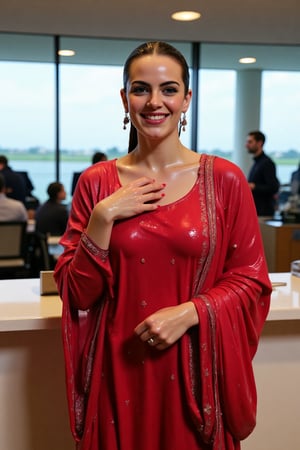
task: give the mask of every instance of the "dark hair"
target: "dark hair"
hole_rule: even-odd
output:
[[[64,187],[62,183],[56,182],[52,182],[54,183],[50,183],[47,189],[47,194],[48,194],[50,199],[52,200],[56,200],[59,193]]]
[[[264,144],[266,140],[266,136],[260,131],[252,131],[248,133],[249,136],[253,136],[256,141],[261,141],[263,145],[264,145]]]
[[[5,180],[4,176],[0,173],[0,192],[2,192],[2,191],[5,187],[6,186],[5,181]]]
[[[6,167],[8,163],[8,160],[6,156],[2,155],[0,155],[0,164],[4,164]]]
[[[95,152],[92,158],[92,164],[94,164],[101,161],[106,161],[107,159],[107,157],[105,153],[101,152]]]
[[[156,54],[161,55],[169,56],[179,63],[182,69],[182,77],[184,84],[185,90],[185,94],[187,94],[189,89],[189,69],[186,61],[183,55],[176,48],[169,44],[165,42],[157,41],[147,42],[142,44],[132,51],[128,57],[125,63],[123,71],[123,85],[125,93],[129,79],[130,75],[130,68],[133,61],[138,58],[143,56]],[[131,123],[130,131],[128,152],[130,152],[136,147],[137,143],[137,132],[134,126]]]

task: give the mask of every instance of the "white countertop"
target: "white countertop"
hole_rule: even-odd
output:
[[[6,331],[29,330],[34,330],[60,328],[62,305],[61,298],[57,295],[50,295],[40,296],[40,278],[36,279],[0,280],[0,332]]]
[[[270,273],[270,278],[272,282],[282,282],[286,283],[286,286],[273,287],[273,290],[271,300],[271,307],[267,319],[268,321],[283,320],[300,320],[300,278],[290,274],[291,273]]]
[[[40,295],[40,279],[18,279],[16,280],[0,280],[0,332],[23,330],[38,330],[60,328],[62,304],[59,295]],[[289,273],[275,273],[270,274],[271,282],[283,282],[287,285],[275,287],[272,294],[271,306],[267,321],[283,320],[300,320],[300,278],[293,276]]]

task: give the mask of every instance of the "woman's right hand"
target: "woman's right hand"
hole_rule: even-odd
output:
[[[157,209],[157,201],[161,199],[164,195],[163,190],[165,188],[165,184],[158,183],[154,180],[147,177],[142,177],[122,187],[109,196],[99,202],[95,207],[92,214],[100,217],[108,223],[116,220],[128,218],[142,213],[147,211],[151,211]]]
[[[149,211],[157,209],[158,205],[157,203],[164,195],[163,191],[166,184],[159,183],[148,177],[141,177],[120,188],[112,194],[98,202],[95,206],[93,210],[85,233],[98,245],[103,249],[107,249],[109,245],[111,231],[114,221],[131,217]]]

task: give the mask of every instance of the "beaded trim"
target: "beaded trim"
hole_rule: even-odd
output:
[[[104,250],[102,249],[98,246],[83,232],[81,235],[81,241],[88,251],[95,256],[100,256],[101,260],[104,261],[107,259],[109,252],[109,250]]]

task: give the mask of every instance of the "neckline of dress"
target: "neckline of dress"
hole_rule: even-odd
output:
[[[194,183],[188,191],[182,196],[172,202],[158,206],[160,207],[153,211],[151,211],[151,213],[155,213],[160,211],[164,208],[166,208],[174,206],[178,203],[185,200],[187,197],[193,193],[194,189],[198,186],[200,178],[200,166],[201,162],[202,154],[199,155],[198,168],[197,175],[196,179]],[[115,173],[117,181],[120,187],[122,187],[123,186],[120,180],[120,179],[117,167],[117,158],[113,160]]]

